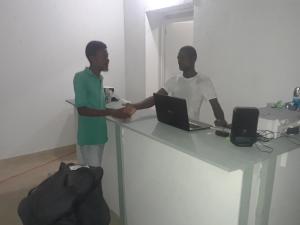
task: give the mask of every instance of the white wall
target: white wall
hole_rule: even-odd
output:
[[[162,29],[158,28],[151,29],[151,27],[149,23],[147,17],[145,22],[146,30],[146,55],[145,62],[146,60],[145,69],[145,82],[146,96],[150,96],[151,95],[159,89],[159,85],[160,81],[159,79],[160,63],[160,42],[159,44],[160,38],[161,30]]]
[[[233,107],[242,105],[251,106],[263,106],[268,102],[274,102],[278,100],[289,101],[291,100],[294,87],[300,85],[299,67],[300,49],[300,44],[299,40],[300,32],[300,2],[297,0],[230,0],[226,1],[218,0],[195,0],[195,35],[194,39],[198,52],[198,62],[199,70],[211,77],[216,87],[219,98],[225,111],[227,120],[231,121],[231,116]]]
[[[100,0],[66,0],[62,1],[56,0],[49,1],[31,0],[1,0],[0,5],[0,27],[1,31],[0,48],[0,102],[1,106],[0,115],[0,158],[5,158],[63,146],[75,143],[73,113],[72,107],[65,103],[65,99],[74,97],[72,82],[74,73],[83,69],[88,64],[84,54],[84,49],[87,42],[95,39],[107,42],[110,55],[110,72],[104,74],[105,78],[105,84],[115,86],[118,93],[123,96],[125,92],[124,85],[124,34],[123,1],[119,0],[110,1]]]
[[[193,2],[193,0],[163,0],[165,1],[157,0],[144,0],[144,1],[146,4],[146,9],[149,10],[153,10],[160,9],[168,7],[170,7],[182,4],[187,3]]]
[[[279,100],[290,101],[294,87],[300,85],[300,71],[299,67],[300,51],[300,44],[299,40],[300,32],[300,2],[296,0],[230,0],[226,1],[220,0],[195,0],[194,40],[198,51],[198,69],[211,77],[216,87],[221,104],[225,111],[227,120],[231,121],[232,108],[239,105],[250,106],[263,106],[268,102],[273,102]],[[284,224],[293,225],[299,224],[299,201],[300,197],[299,190],[300,185],[299,168],[300,153],[298,149],[288,154],[286,167],[281,167],[279,162],[276,169],[269,225],[280,225]],[[209,118],[212,114],[203,115]]]
[[[125,53],[126,75],[126,80],[125,84],[126,92],[126,97],[128,100],[135,101],[145,98],[145,2],[140,0],[124,0],[124,9],[125,43]]]

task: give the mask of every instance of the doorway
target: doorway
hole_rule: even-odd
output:
[[[168,79],[173,76],[180,74],[180,71],[178,67],[177,58],[178,52],[180,48],[186,45],[193,45],[193,20],[187,20],[189,21],[184,21],[168,23],[164,27],[163,40],[164,38],[164,47],[162,50],[162,54],[164,55],[163,72],[160,79],[161,83],[160,86],[163,87]]]
[[[193,17],[194,7],[192,2],[180,5],[146,12],[146,66],[146,96],[149,96],[164,86],[167,79],[179,73],[177,58],[178,50],[185,45],[193,45],[193,38],[194,28]]]

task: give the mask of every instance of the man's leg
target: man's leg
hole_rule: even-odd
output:
[[[76,153],[77,159],[79,163],[79,164],[84,165],[85,163],[83,159],[83,156],[81,150],[82,152],[81,146],[77,144],[76,147]]]
[[[80,161],[80,164],[84,165],[93,166],[97,167],[102,165],[102,160],[104,148],[104,144],[102,145],[88,145],[80,146],[80,153],[82,157],[82,161]]]

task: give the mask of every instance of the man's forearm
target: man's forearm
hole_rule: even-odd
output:
[[[154,106],[154,100],[153,96],[151,96],[142,101],[138,103],[130,104],[134,107],[139,110],[142,109],[150,108],[150,107]]]
[[[140,109],[144,109],[149,108],[153,106],[154,106],[155,102],[154,104],[154,98],[155,97],[151,96],[142,101],[138,103],[130,104],[131,105],[134,107],[139,110]],[[161,88],[157,93],[157,94],[164,95],[168,95],[168,92],[163,88]]]
[[[225,118],[223,110],[220,108],[218,111],[217,109],[215,113],[214,111],[214,115],[217,120],[225,121]]]
[[[86,107],[79,107],[78,109],[78,113],[82,116],[99,117],[110,116],[112,114],[112,110],[110,109],[104,109],[102,110],[94,109]]]
[[[216,99],[211,99],[210,102],[211,105],[213,110],[214,115],[216,119],[217,120],[226,122],[225,119],[224,113],[217,99],[215,98]]]
[[[220,105],[221,104],[217,104],[215,108],[215,110],[213,110],[215,118],[218,120],[225,120],[224,112],[223,111]]]

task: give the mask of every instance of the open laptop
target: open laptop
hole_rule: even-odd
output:
[[[186,100],[181,98],[173,97],[165,95],[162,95],[154,93],[154,99],[157,117],[158,120],[163,123],[185,130],[189,131],[205,129],[210,128],[210,124],[201,123],[203,122],[189,120],[188,115]]]

